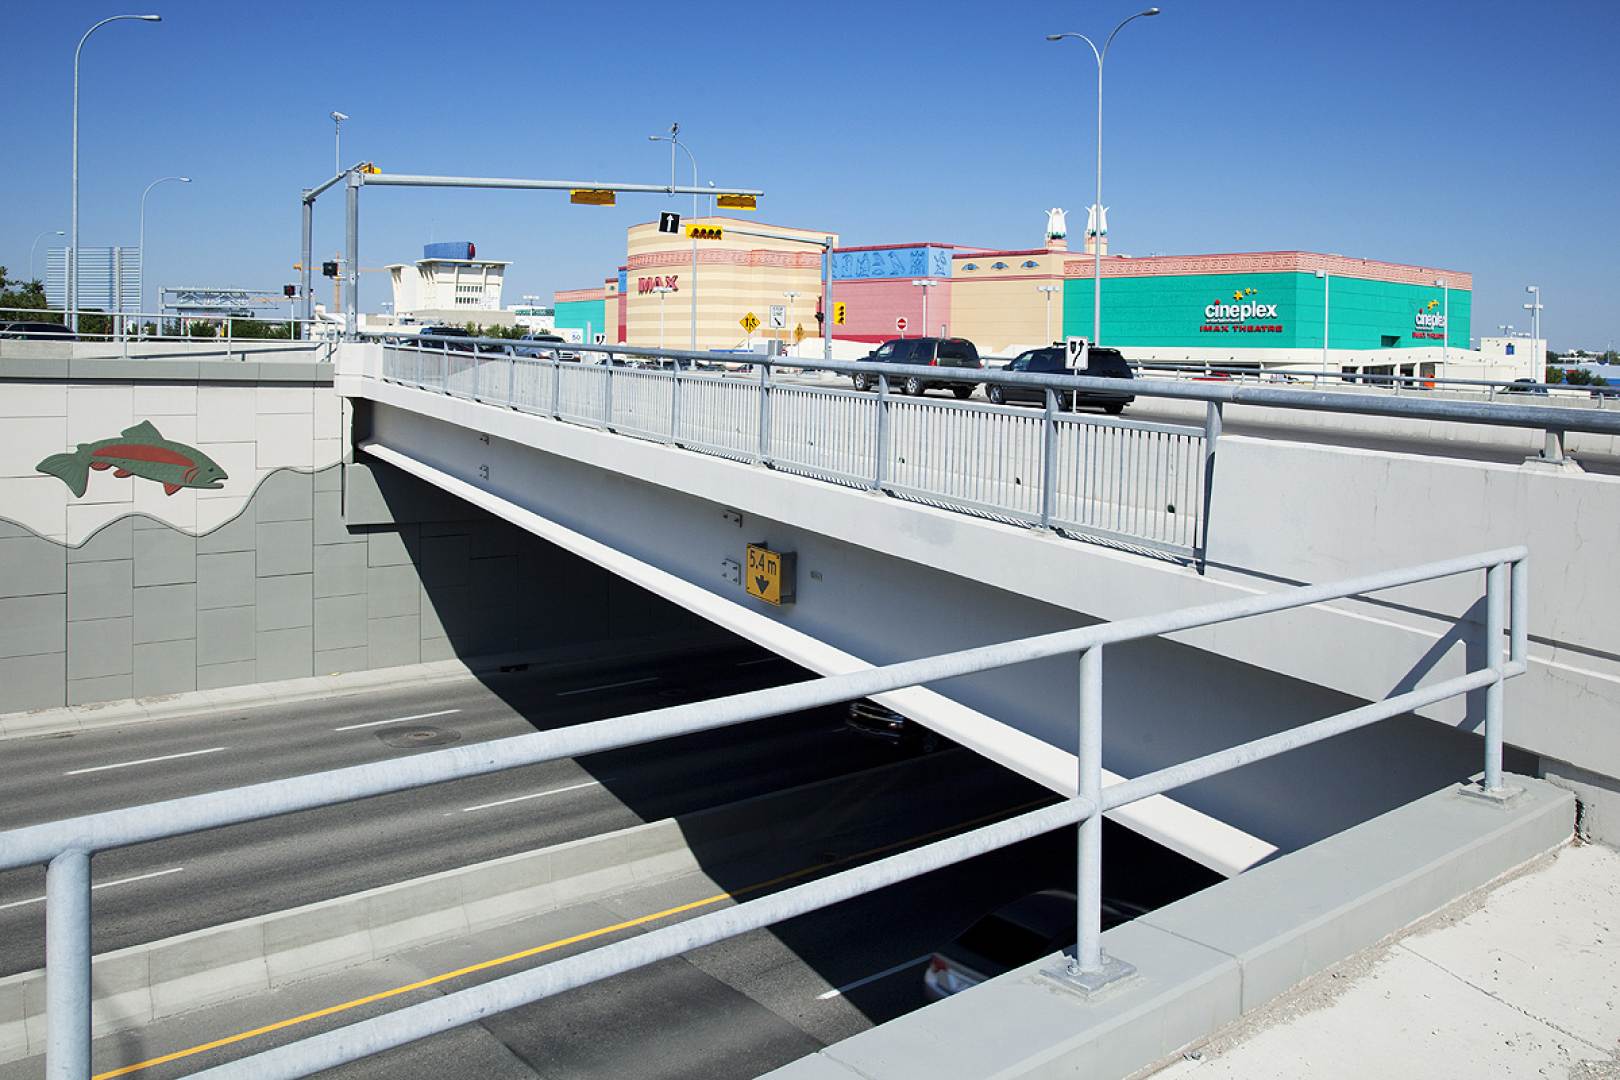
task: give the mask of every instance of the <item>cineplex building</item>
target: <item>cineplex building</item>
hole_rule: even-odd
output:
[[[629,228],[625,264],[598,286],[555,293],[556,326],[575,340],[687,349],[712,350],[760,350],[766,346],[810,357],[822,354],[822,243],[832,238],[831,328],[836,359],[859,358],[876,342],[928,333],[969,338],[983,355],[1000,356],[1070,337],[1093,339],[1093,258],[1089,233],[1083,251],[1069,249],[1061,212],[1050,215],[1041,247],[997,250],[933,242],[840,248],[836,234],[721,216],[682,222],[679,233],[660,232],[656,221]],[[1471,274],[1454,270],[1299,251],[1133,257],[1108,253],[1105,230],[1101,263],[1102,344],[1117,347],[1132,361],[1197,363],[1437,377],[1510,379],[1538,375],[1531,355],[1482,354],[1470,348]],[[779,234],[782,239],[740,235],[727,227]]]

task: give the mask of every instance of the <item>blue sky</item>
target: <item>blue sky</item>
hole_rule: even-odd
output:
[[[0,262],[23,274],[39,231],[67,227],[71,59],[79,34],[105,14],[156,10],[165,22],[110,24],[86,45],[81,94],[81,229],[85,246],[135,242],[139,193],[152,178],[182,172],[195,182],[160,186],[148,200],[149,283],[276,288],[296,278],[299,190],[332,173],[332,108],[345,111],[344,157],[375,159],[386,171],[664,182],[669,150],[645,139],[677,119],[707,181],[766,189],[759,220],[835,230],[850,244],[932,240],[1008,248],[1037,245],[1049,205],[1080,211],[1092,200],[1095,68],[1083,44],[1042,41],[1053,30],[1102,34],[1137,8],[1115,0],[1047,0],[717,5],[367,2],[265,5],[149,0],[151,8],[25,3],[8,11],[8,87],[20,115],[0,178]],[[1620,9],[1614,0],[1347,2],[1164,0],[1162,17],[1136,21],[1117,38],[1106,72],[1105,195],[1115,250],[1132,254],[1304,249],[1444,266],[1475,274],[1475,334],[1526,322],[1524,284],[1543,286],[1545,329],[1554,347],[1603,347],[1620,337],[1620,69],[1613,59]],[[625,226],[691,200],[626,195],[615,209],[576,207],[552,193],[370,189],[362,200],[362,266],[415,258],[426,240],[473,239],[484,256],[510,259],[507,298],[593,284],[623,261]],[[342,206],[336,191],[317,206],[316,252],[329,255],[341,245]],[[363,274],[362,304],[373,309],[387,297],[385,274]]]

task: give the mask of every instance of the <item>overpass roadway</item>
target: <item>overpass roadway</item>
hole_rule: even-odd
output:
[[[891,762],[892,748],[846,731],[836,710],[822,710],[732,732],[718,732],[544,765],[104,853],[95,859],[95,949],[98,953],[720,804]],[[757,649],[740,649],[627,667],[609,662],[560,674],[512,674],[323,702],[253,708],[64,735],[7,740],[0,752],[0,829],[409,754],[450,740],[471,743],[791,681],[798,669]],[[43,961],[43,868],[0,873],[0,976],[37,968]]]

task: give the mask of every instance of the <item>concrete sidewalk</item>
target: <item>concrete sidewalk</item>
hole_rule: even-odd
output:
[[[1383,1077],[1569,1077],[1578,1080],[1620,1079],[1620,851],[1599,845],[1565,847],[1507,879],[1447,907],[1393,939],[1333,967],[1189,1051],[1171,1065],[1139,1074],[1161,1080],[1278,1080]]]

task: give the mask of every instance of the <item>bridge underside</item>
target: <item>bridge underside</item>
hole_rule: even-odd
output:
[[[1122,581],[1160,585],[1140,596],[1138,612],[1176,606],[1179,589],[1209,587],[1191,569],[1007,525],[581,428],[368,379],[357,431],[366,454],[455,494],[819,673],[832,673],[1095,622],[1084,600],[1094,585],[1102,610],[1114,607]],[[1447,724],[1409,716],[1191,787],[1120,813],[1120,821],[1212,867],[1231,874],[1279,850],[1293,850],[1473,773],[1479,760],[1477,739]],[[1105,690],[1105,768],[1127,777],[1349,708],[1363,699],[1345,689],[1275,671],[1190,642],[1159,639],[1109,649]],[[1074,790],[1077,696],[1075,661],[1061,658],[888,695],[884,703],[1060,792]],[[741,562],[747,542],[797,556],[797,600],[779,610],[747,597],[726,564]],[[1406,657],[1405,678],[1445,669],[1451,642]],[[985,568],[983,579],[965,574],[942,556],[948,550]],[[1329,632],[1305,618],[1295,630]],[[1009,588],[1009,567],[1025,585]],[[1355,647],[1354,630],[1339,643]]]

